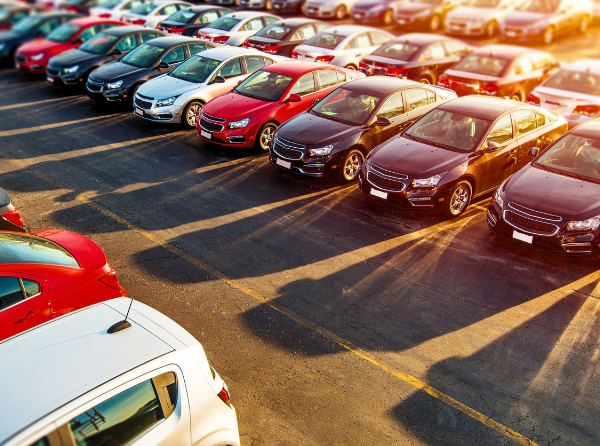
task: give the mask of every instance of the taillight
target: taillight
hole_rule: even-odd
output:
[[[450,81],[449,77],[445,74],[442,74],[438,79],[438,85],[448,88],[450,88]]]
[[[78,12],[78,7],[74,6],[68,6],[67,9],[67,11],[74,12]]]
[[[177,28],[173,27],[167,30],[169,31],[169,32],[177,34],[182,34],[186,29],[185,27]]]
[[[298,54],[294,49],[291,54],[291,58],[294,59],[298,59]]]
[[[538,97],[532,93],[531,93],[527,96],[526,101],[528,103],[536,106],[540,106],[541,105],[541,101],[539,97]]]
[[[218,394],[218,395],[229,407],[230,403],[230,395],[227,387],[225,383],[223,381],[223,385],[221,390]]]
[[[97,17],[105,19],[109,19],[111,17],[111,13],[102,13]]]
[[[106,275],[101,278],[100,277],[100,281],[106,285],[111,288],[116,289],[119,287],[119,284],[116,273],[111,267],[111,270]]]
[[[264,53],[265,52],[271,54],[275,54],[281,49],[281,45],[268,45],[263,48]]]
[[[243,43],[243,46],[247,48],[250,47],[251,44],[249,40],[245,40]]]
[[[596,116],[600,111],[600,105],[579,105],[574,109],[574,113],[592,117]]]
[[[19,211],[16,208],[3,214],[2,217],[3,218],[8,221],[22,228],[24,228],[24,224],[21,218]]]
[[[480,93],[492,96],[497,94],[498,90],[498,86],[495,84],[485,83],[485,82],[480,85],[479,91]]]
[[[136,19],[131,21],[131,23],[134,25],[144,25],[146,21],[145,19]]]
[[[389,68],[386,74],[387,76],[400,77],[404,77],[409,72],[408,68],[395,68],[391,67],[393,68]]]
[[[365,62],[361,60],[359,63],[359,69],[362,70],[366,70],[366,64]]]
[[[216,36],[212,39],[214,43],[223,44],[229,39],[229,36]]]
[[[330,63],[335,57],[335,55],[320,55],[322,56],[317,56],[315,59],[316,62]]]

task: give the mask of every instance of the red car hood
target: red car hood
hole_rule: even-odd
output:
[[[236,94],[237,93],[228,92],[210,101],[203,107],[202,112],[212,116],[224,119],[228,121],[235,121],[250,116],[254,116],[267,110],[272,109],[271,113],[276,111],[282,105],[278,102],[269,102]]]
[[[71,48],[72,46],[66,43],[59,43],[44,39],[37,39],[30,42],[24,44],[18,48],[18,52],[22,53],[26,55],[33,55],[41,53],[56,54]]]
[[[31,234],[37,236],[50,240],[66,249],[74,256],[82,268],[87,268],[102,267],[107,263],[107,259],[101,248],[93,241],[79,234],[68,231],[55,229],[48,229]]]

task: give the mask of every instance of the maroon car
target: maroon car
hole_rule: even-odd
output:
[[[467,56],[454,67],[439,77],[438,84],[454,90],[458,96],[464,96],[472,94],[481,94],[490,96],[507,97],[515,100],[524,101],[529,93],[562,65],[550,54],[530,48],[508,45],[489,45],[477,49]]]

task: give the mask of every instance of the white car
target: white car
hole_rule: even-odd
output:
[[[455,9],[451,11],[446,15],[444,25],[444,31],[448,34],[461,35],[468,36],[473,35],[482,36],[490,38],[497,34],[499,23],[515,9],[523,0],[465,0],[462,4]]]
[[[240,445],[236,413],[230,401],[228,388],[208,362],[202,346],[184,329],[166,316],[139,302],[133,302],[128,319],[129,326],[119,331],[109,330],[123,319],[132,300],[121,298],[95,305],[59,318],[0,343],[0,378],[5,384],[0,387],[0,443],[4,446],[54,446],[102,444],[140,446],[203,446]]]
[[[208,26],[198,31],[197,37],[217,43],[224,44],[231,46],[240,46],[247,38],[252,36],[266,26],[281,19],[280,17],[270,14],[258,12],[243,11],[241,12],[234,12],[221,17]]]
[[[101,5],[90,8],[89,13],[90,17],[95,17],[109,19],[121,20],[125,14],[129,13],[133,9],[144,3],[148,3],[149,0],[107,0],[101,3]]]
[[[154,28],[161,22],[179,10],[194,6],[190,3],[178,1],[166,1],[157,1],[150,3],[144,3],[139,5],[127,13],[122,15],[122,20],[126,23]]]
[[[345,18],[350,12],[353,5],[359,0],[307,0],[304,6],[304,14],[309,17],[328,18],[334,18],[340,20]]]
[[[325,29],[294,49],[292,53],[292,58],[303,60],[309,60],[327,63],[337,66],[352,69],[357,69],[361,60],[375,51],[383,44],[395,37],[388,32],[374,28],[355,25],[343,25]]]
[[[188,59],[170,73],[155,78],[141,85],[137,91],[134,100],[134,115],[153,121],[169,123],[182,123],[187,127],[195,127],[197,115],[204,104],[214,97],[231,90],[241,81],[257,70],[272,63],[288,59],[281,56],[269,55],[254,49],[227,47],[222,47],[204,51]]]

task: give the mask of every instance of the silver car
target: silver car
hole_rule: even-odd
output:
[[[250,37],[266,26],[281,19],[280,17],[270,14],[258,12],[243,11],[241,12],[234,12],[223,16],[216,20],[207,27],[203,28],[198,32],[197,37],[217,43],[233,46],[238,46],[242,45],[246,38]]]
[[[349,14],[353,5],[359,0],[307,0],[304,7],[304,14],[309,17],[328,18],[343,19]]]
[[[227,47],[222,47],[204,51],[189,58],[173,71],[167,74],[155,78],[141,85],[137,91],[134,100],[134,114],[148,120],[167,123],[182,123],[187,127],[195,127],[197,114],[205,103],[211,99],[234,88],[237,84],[255,71],[265,66],[279,61],[288,59],[281,56],[269,55],[254,49]]]
[[[375,51],[383,44],[394,38],[392,34],[375,28],[355,25],[343,25],[330,28],[320,32],[301,45],[297,46],[292,53],[292,58],[328,63],[337,66],[357,70],[361,59]]]
[[[139,5],[126,14],[122,15],[122,21],[131,24],[155,28],[159,23],[178,11],[193,6],[191,3],[167,0],[161,0],[150,3],[144,3]]]
[[[500,21],[513,11],[516,6],[520,4],[523,0],[465,0],[462,5],[447,14],[444,23],[444,29],[447,34],[470,36],[471,35],[482,36],[490,38],[496,35]]]

